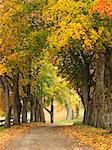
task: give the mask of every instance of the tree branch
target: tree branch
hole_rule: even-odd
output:
[[[52,114],[52,112],[45,107],[44,108],[48,113]]]
[[[12,79],[9,75],[5,74],[5,78],[6,77],[12,81],[13,81],[13,77]]]

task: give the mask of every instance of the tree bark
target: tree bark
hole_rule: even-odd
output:
[[[45,116],[43,107],[42,100],[42,96],[39,100],[39,106],[40,118],[40,122],[44,122],[45,124]]]
[[[28,104],[28,101],[30,102],[31,105],[31,103],[30,100],[32,100],[32,97],[31,97],[31,85],[29,80],[29,83],[27,83],[27,85],[23,86],[23,90],[26,95],[26,97],[23,98],[22,121],[23,123],[27,123],[27,104]],[[31,99],[30,99],[31,98]],[[32,107],[32,106],[31,106]],[[31,110],[32,110],[32,109]]]
[[[40,118],[39,109],[39,105],[38,98],[36,96],[34,104],[34,108],[35,120],[33,121],[37,122],[40,122]]]
[[[75,109],[76,114],[76,118],[80,117],[79,116],[79,106],[80,105],[76,104],[76,111]]]
[[[14,76],[13,83],[13,103],[14,109],[13,113],[14,117],[14,125],[20,125],[20,120],[21,108],[21,104],[19,94],[19,82],[18,84],[19,80],[19,72],[17,69],[16,72]]]
[[[28,101],[27,97],[23,97],[23,102],[22,115],[22,123],[27,123],[27,105]]]
[[[68,98],[66,102],[66,107],[67,113],[66,120],[72,120],[73,116],[73,113],[70,100],[70,96],[68,96]]]
[[[89,81],[89,65],[87,65],[83,68],[83,72],[82,87],[82,99],[84,106],[84,115],[83,122],[84,124],[88,124],[89,120],[90,111],[89,110],[89,100],[90,100],[89,96],[90,92]]]
[[[98,57],[96,65],[96,84],[94,97],[93,104],[93,116],[95,116],[91,118],[95,120],[93,120],[93,125],[96,127],[100,127],[104,128],[105,126],[105,122],[104,118],[105,114],[105,102],[104,87],[104,79],[105,63],[105,57],[104,53],[100,52],[98,55]]]
[[[2,76],[1,79],[1,83],[4,90],[4,94],[5,102],[6,110],[5,123],[5,128],[10,128],[10,124],[11,114],[11,105],[9,93],[9,88],[7,78],[6,80],[5,76]]]
[[[107,96],[106,99],[107,97],[107,101],[108,111],[109,117],[108,124],[110,129],[110,133],[112,133],[112,99],[111,95],[112,89],[112,55],[111,48],[110,50],[107,46],[106,57],[106,62],[107,70],[106,68],[107,74],[106,73],[107,78],[106,83],[107,81],[107,86],[108,90],[107,88],[107,94],[106,92]]]
[[[30,113],[30,122],[33,122],[34,120],[34,99],[33,95],[30,95],[30,110],[31,108]]]
[[[50,110],[51,114],[50,112],[51,118],[51,123],[54,123],[54,102],[52,98],[51,103],[51,112]]]

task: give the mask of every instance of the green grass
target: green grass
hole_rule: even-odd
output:
[[[55,121],[55,124],[62,125],[68,125],[77,124],[81,124],[83,120],[84,111],[83,107],[82,109],[80,109],[79,117],[77,118],[72,119],[74,120],[61,120]]]
[[[82,118],[81,120],[79,119],[74,119],[72,120],[67,120],[55,121],[55,124],[60,125],[71,125],[75,123],[82,123]]]

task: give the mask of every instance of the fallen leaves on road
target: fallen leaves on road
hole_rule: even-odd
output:
[[[34,123],[36,124],[26,124],[18,126],[12,126],[12,127],[8,129],[4,129],[2,130],[1,128],[0,135],[0,150],[2,150],[4,146],[5,145],[9,143],[9,142],[17,137],[19,137],[23,134],[27,132],[32,128],[37,126],[39,124]]]
[[[105,130],[101,129],[94,128],[89,126],[81,125],[76,125],[72,126],[62,126],[62,128],[60,128],[61,137],[63,135],[61,134],[68,136],[66,137],[71,137],[75,140],[78,139],[80,143],[83,143],[91,147],[96,150],[112,150],[112,134],[109,134],[109,132]],[[12,140],[18,137],[19,137],[30,130],[31,129],[38,126],[48,126],[51,124],[39,124],[36,123],[32,124],[27,124],[19,126],[13,126],[9,129],[4,129],[0,131],[0,150],[2,150],[4,145],[9,143]]]
[[[75,126],[70,126],[63,128],[63,132],[68,135],[71,135],[74,139],[75,141],[75,137],[76,138],[83,143],[91,147],[96,150],[112,150],[112,134],[109,134],[108,131],[107,131],[103,129],[99,129],[88,126],[82,125],[73,125]]]

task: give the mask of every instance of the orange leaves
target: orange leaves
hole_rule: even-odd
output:
[[[63,129],[65,134],[71,135],[75,138],[77,138],[83,143],[91,147],[96,150],[111,150],[112,146],[112,135],[107,133],[107,131],[106,130],[94,128],[89,126],[81,125],[76,125],[73,127],[66,127]]]
[[[105,17],[105,16],[109,16],[112,20],[112,1],[110,0],[98,0],[97,2],[97,4],[95,0],[96,5],[95,3],[95,6],[93,7],[93,11],[99,13],[100,15],[100,17],[101,19]]]
[[[109,13],[110,18],[112,18],[112,12]]]
[[[37,17],[37,14],[34,10],[31,15],[33,16],[31,17]]]
[[[98,49],[102,47],[102,49],[105,49],[103,45],[103,43],[105,43],[111,47],[112,47],[111,40],[112,42],[112,33],[111,29],[112,25],[111,18],[112,20],[112,0],[94,0],[93,4],[92,2],[92,7],[91,9],[93,14],[97,14],[98,14],[98,18],[96,18],[96,15],[94,16],[95,18],[94,18],[96,22],[95,26],[97,27],[97,32],[99,36],[99,40],[96,45],[99,45]],[[98,37],[97,35],[96,37]]]
[[[91,40],[87,38],[84,42],[85,46],[86,47],[82,47],[87,49],[88,46],[90,49],[91,45]]]
[[[6,129],[2,131],[0,131],[0,150],[2,150],[5,145],[12,140],[17,137],[19,137],[23,134],[27,132],[33,127],[37,126],[37,124],[33,124],[31,125],[27,125],[15,126],[9,129]]]

